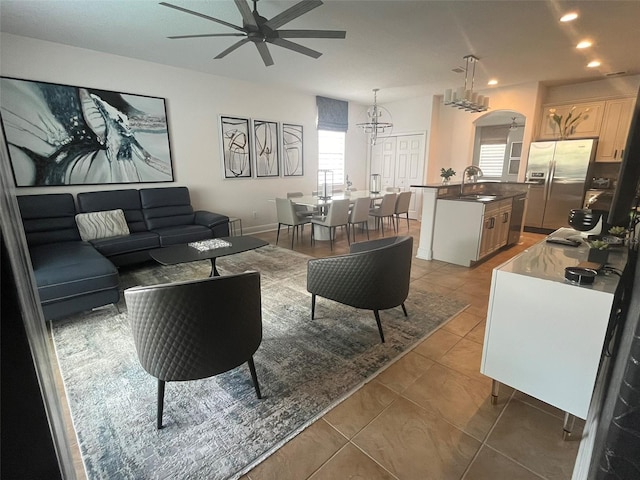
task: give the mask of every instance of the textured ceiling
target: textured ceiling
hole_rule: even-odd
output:
[[[317,60],[269,44],[275,65],[265,68],[254,45],[248,43],[219,61],[213,59],[238,38],[204,38],[173,40],[165,38],[171,35],[234,32],[228,27],[171,9],[149,0],[38,0],[18,1],[0,0],[0,30],[5,32],[233,78],[283,86],[305,92],[365,103],[372,102],[372,88],[380,88],[379,103],[441,92],[445,87],[462,86],[465,75],[452,72],[453,67],[464,66],[463,55],[474,54],[480,58],[476,72],[476,89],[486,88],[487,79],[495,76],[503,86],[539,81],[559,84],[598,79],[611,72],[640,73],[640,1],[483,1],[408,1],[330,0],[281,28],[347,30],[346,39],[293,39],[324,54]],[[228,0],[168,0],[177,5],[241,26],[241,17],[234,3]],[[259,0],[258,11],[267,19],[294,5],[295,1]],[[558,17],[573,7],[581,13],[579,19],[571,24],[559,24]],[[574,45],[586,36],[595,42],[589,51],[578,51]],[[597,57],[603,63],[599,69],[587,69],[587,61]]]

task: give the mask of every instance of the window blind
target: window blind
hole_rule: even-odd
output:
[[[319,96],[317,96],[316,99],[318,114],[317,130],[328,130],[333,131],[346,132],[348,128],[348,102]]]

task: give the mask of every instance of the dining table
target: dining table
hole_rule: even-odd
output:
[[[325,215],[328,210],[332,202],[335,200],[349,199],[352,206],[357,198],[371,198],[372,205],[376,200],[381,200],[387,192],[372,192],[368,190],[357,190],[353,191],[334,192],[330,198],[322,198],[316,195],[308,195],[289,198],[296,205],[300,205],[313,208]],[[316,240],[329,240],[328,228],[320,228],[315,229],[314,236]],[[369,229],[375,229],[375,225],[369,225]]]
[[[330,205],[333,200],[349,199],[351,204],[355,203],[355,199],[369,197],[372,201],[379,200],[388,192],[372,192],[368,190],[357,190],[353,191],[336,192],[329,198],[324,198],[314,195],[308,195],[296,197],[291,197],[290,200],[297,205],[302,205],[324,210]]]

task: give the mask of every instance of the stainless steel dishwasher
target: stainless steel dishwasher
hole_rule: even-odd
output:
[[[513,197],[512,208],[507,245],[511,245],[519,242],[520,237],[523,225],[523,220],[525,209],[527,194],[524,194]]]

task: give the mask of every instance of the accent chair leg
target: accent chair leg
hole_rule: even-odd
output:
[[[366,229],[367,236],[367,240],[371,239],[369,238],[369,234],[368,221],[365,222],[363,222],[363,228]]]
[[[297,225],[293,227],[293,232],[291,238],[291,249],[293,250],[294,245],[294,241],[296,234],[297,230],[298,232],[298,227]],[[298,239],[299,237],[299,232],[298,234]]]
[[[282,224],[280,223],[278,223],[277,235],[276,244],[277,245],[279,240],[280,230]]]
[[[256,371],[254,362],[253,357],[250,357],[247,363],[248,363],[253,383],[257,396],[258,399],[262,399],[262,395],[261,394]]]
[[[385,341],[381,323],[380,319],[379,312],[378,310],[374,310],[374,313],[379,332],[382,343],[385,343]]]
[[[316,297],[316,294],[312,294],[312,298],[311,315],[311,319],[313,320],[315,316]]]
[[[165,388],[165,381],[158,379],[157,400],[157,429],[162,429],[163,427],[162,423],[163,413],[164,398]]]
[[[335,227],[329,227],[329,233],[330,247],[330,251],[332,251],[333,245],[333,236],[335,232]]]
[[[409,216],[407,211],[406,215],[407,225],[408,232],[410,228],[409,221]]]
[[[404,303],[402,303],[401,306],[405,317],[408,317],[408,314]]]

